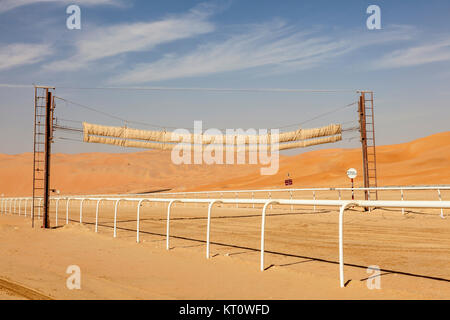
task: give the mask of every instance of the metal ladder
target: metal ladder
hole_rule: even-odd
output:
[[[50,87],[45,87],[35,86],[35,98],[34,105],[35,109],[34,126],[34,138],[33,161],[33,193],[32,208],[31,212],[32,216],[32,225],[34,228],[34,219],[36,216],[39,218],[43,217],[46,191],[46,175],[50,173],[46,173],[46,129],[48,97]],[[53,121],[50,117],[49,121]]]
[[[373,92],[368,92],[362,91],[361,94],[359,106],[361,139],[363,151],[364,188],[376,188],[377,186],[376,150],[375,136]],[[375,190],[365,191],[365,198],[368,200],[378,200],[378,192]]]

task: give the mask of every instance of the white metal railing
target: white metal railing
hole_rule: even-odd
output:
[[[450,185],[435,185],[431,186],[402,186],[380,187],[372,187],[368,188],[360,187],[321,187],[299,188],[287,188],[265,189],[252,189],[230,190],[190,191],[192,192],[164,192],[142,193],[112,194],[90,194],[70,195],[70,197],[141,197],[139,198],[148,197],[175,196],[221,194],[221,199],[223,194],[255,193],[262,193],[277,192],[281,193],[285,192],[308,191],[318,191],[316,192],[325,191],[337,191],[339,195],[341,191],[408,191],[433,190],[439,193],[442,190],[450,190]]]
[[[181,199],[169,198],[120,198],[114,197],[110,198],[86,197],[60,197],[50,199],[55,201],[66,200],[66,225],[69,220],[69,203],[71,200],[80,201],[80,223],[82,223],[83,203],[86,200],[97,200],[95,231],[98,232],[98,210],[100,201],[110,201],[115,202],[114,211],[114,231],[113,236],[117,237],[117,220],[118,206],[120,201],[127,201],[138,202],[137,213],[137,235],[136,241],[139,242],[139,236],[140,208],[143,201],[154,202],[168,203],[167,216],[166,243],[166,249],[169,250],[170,228],[170,212],[172,205],[177,202],[184,203],[203,203],[208,204],[208,211],[206,247],[206,256],[209,260],[210,254],[210,235],[211,213],[212,207],[215,203],[232,204],[263,204],[262,212],[260,258],[260,270],[264,271],[264,255],[265,233],[266,211],[268,206],[273,204],[286,205],[329,206],[339,207],[339,270],[340,286],[344,288],[344,266],[343,243],[343,228],[344,220],[343,218],[345,210],[350,207],[362,207],[411,208],[433,208],[437,209],[450,208],[450,201],[417,201],[407,201],[403,200],[399,201],[379,200],[316,200],[280,199],[199,199],[185,198]],[[9,200],[9,213],[16,213],[11,211],[12,200],[25,199],[27,198],[2,198],[1,208],[2,214],[7,214],[6,204]]]
[[[441,191],[450,189],[450,185],[436,185],[432,186],[401,186],[366,188],[358,187],[354,188],[346,187],[298,188],[289,188],[240,190],[221,190],[185,192],[159,192],[144,194],[119,194],[111,195],[105,194],[95,195],[74,195],[71,197],[132,197],[147,198],[164,197],[173,198],[194,196],[210,198],[210,195],[220,195],[220,199],[224,199],[224,194],[235,194],[234,200],[239,200],[239,194],[245,193],[250,194],[253,200],[255,197],[255,193],[266,193],[268,198],[272,199],[272,193],[277,193],[278,198],[279,196],[288,192],[290,200],[294,198],[294,192],[312,192],[312,199],[316,201],[316,192],[335,191],[337,193],[339,200],[342,200],[342,192],[347,191],[400,191],[400,199],[404,201],[405,195],[405,191],[436,191],[438,200],[442,201]],[[441,208],[441,217],[444,217],[443,208]],[[402,207],[402,214],[405,214],[405,207]],[[238,208],[240,204],[236,203],[236,207]],[[291,205],[291,211],[293,208]]]

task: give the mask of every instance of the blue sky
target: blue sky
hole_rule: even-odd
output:
[[[172,1],[74,0],[66,1],[0,0],[0,84],[47,84],[57,86],[55,95],[129,119],[170,127],[191,127],[194,120],[203,120],[206,127],[229,128],[272,128],[302,122],[331,109],[356,101],[358,89],[369,89],[375,92],[377,144],[401,143],[430,134],[449,130],[450,108],[450,40],[450,1],[236,1]],[[33,89],[0,87],[0,153],[19,153],[32,151]],[[165,91],[99,90],[77,90],[72,87],[112,87],[150,86],[179,87],[339,89],[350,91],[336,93],[177,92]],[[120,125],[121,123],[66,103],[57,104],[57,118]],[[55,152],[125,151],[118,148],[58,140],[54,147]],[[352,126],[357,118],[355,109],[346,109],[303,125],[311,127],[337,122]],[[81,30],[67,30],[66,25],[66,7],[77,3],[81,9]],[[381,30],[368,30],[366,26],[366,9],[371,3],[381,7]],[[347,133],[344,140],[330,147],[358,147],[356,133]],[[66,134],[57,133],[61,137],[72,137]]]

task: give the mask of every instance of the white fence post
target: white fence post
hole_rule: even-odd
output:
[[[14,209],[13,214],[16,214],[16,203],[17,199],[15,197],[14,199],[14,204],[13,211]]]
[[[99,208],[99,204],[102,199],[98,199],[97,201],[96,208],[96,213],[95,228],[95,232],[98,232],[98,222]]]
[[[56,199],[56,203],[55,214],[55,226],[59,225],[58,224],[58,210],[59,200],[61,199],[57,198],[59,199]]]
[[[170,248],[170,241],[169,243],[170,235],[170,213],[172,204],[176,202],[181,201],[179,200],[174,199],[169,202],[167,212],[167,216],[166,233],[166,250],[169,250]]]
[[[290,200],[294,199],[293,198],[293,194],[292,190],[288,191],[290,192]],[[294,207],[293,208],[293,204],[291,204],[291,211],[293,211]]]
[[[254,200],[254,192],[252,192],[252,200]],[[255,207],[255,203],[253,203],[252,206],[253,210]]]
[[[116,238],[117,234],[116,228],[117,224],[117,217],[118,205],[121,199],[118,199],[116,202],[115,206],[114,217],[114,228],[113,237]]]
[[[83,207],[83,203],[85,199],[84,197],[82,200],[81,198],[80,207],[80,224],[82,224],[82,217]]]
[[[271,192],[269,192],[269,200],[273,199],[272,198]],[[270,209],[271,209],[274,207],[271,205]]]
[[[264,205],[262,212],[261,234],[261,243],[260,262],[260,270],[263,271],[264,271],[264,251],[265,237],[264,239],[265,231],[265,226],[266,210],[269,204],[275,203],[279,203],[277,201],[273,200],[268,200]]]
[[[402,188],[401,191],[401,200],[404,201],[404,193]],[[405,213],[405,208],[402,208],[402,215],[406,214]]]
[[[313,192],[313,199],[315,202],[316,198],[316,194],[314,190]],[[314,203],[314,212],[316,212],[316,206]]]
[[[441,194],[440,189],[436,190],[438,191],[439,200],[442,201],[442,198]],[[440,216],[442,219],[446,218],[444,217],[443,208],[441,208],[441,212]]]
[[[66,224],[68,224],[69,218],[69,203],[71,199],[69,198],[67,198],[66,207]]]
[[[143,199],[139,200],[137,207],[137,229],[136,242],[139,243],[140,241],[139,237],[140,221],[140,211],[141,203],[146,199]]]
[[[339,220],[339,265],[340,283],[340,287],[343,288],[344,286],[344,266],[343,245],[343,216],[345,209],[352,205],[351,201],[350,203],[345,204],[340,207]]]
[[[19,210],[18,214],[19,212],[19,217],[21,213],[21,204],[22,200],[20,197],[19,202]]]
[[[220,200],[213,200],[209,203],[208,210],[207,229],[207,236],[206,243],[207,241],[206,250],[206,258],[209,259],[210,257],[210,232],[211,216],[212,206],[216,203],[218,203],[222,201]]]
[[[25,217],[27,217],[27,210],[28,198],[26,198],[25,205]]]

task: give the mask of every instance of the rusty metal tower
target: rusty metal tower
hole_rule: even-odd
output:
[[[42,86],[35,86],[35,99],[34,106],[35,110],[34,125],[34,138],[33,161],[33,186],[32,217],[32,227],[34,227],[34,220],[37,212],[39,218],[42,212],[43,223],[42,228],[50,228],[49,213],[50,171],[51,149],[51,145],[53,137],[53,124],[54,102],[54,98],[51,91],[54,87]]]
[[[358,108],[360,129],[363,161],[363,166],[364,188],[377,188],[376,150],[375,137],[373,91],[360,91],[360,94]],[[365,191],[365,200],[378,200],[378,194],[376,190]]]

